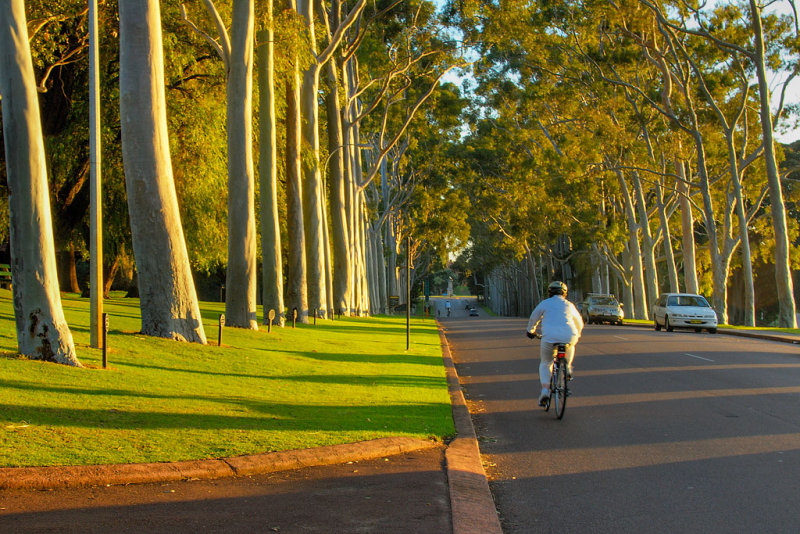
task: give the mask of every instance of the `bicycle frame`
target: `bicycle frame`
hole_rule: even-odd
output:
[[[564,414],[568,389],[566,351],[568,343],[560,343],[556,345],[556,352],[554,356],[550,384],[550,396],[546,402],[545,411],[549,410],[551,404],[554,404],[557,419],[562,419]]]

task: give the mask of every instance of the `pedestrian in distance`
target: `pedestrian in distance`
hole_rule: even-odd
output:
[[[531,314],[525,334],[530,338],[535,338],[537,329],[541,323],[540,362],[539,373],[542,390],[539,397],[539,404],[544,406],[550,395],[549,384],[550,384],[554,355],[558,344],[566,344],[567,374],[568,379],[572,379],[573,369],[572,364],[575,354],[575,347],[580,337],[584,324],[581,316],[574,304],[567,300],[567,286],[563,282],[555,281],[548,286],[548,298],[539,303]]]

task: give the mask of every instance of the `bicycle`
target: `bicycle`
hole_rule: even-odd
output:
[[[557,419],[561,420],[564,415],[567,397],[569,396],[566,350],[568,344],[564,343],[559,343],[555,354],[552,368],[550,386],[550,395],[546,401],[544,407],[545,411],[549,411],[551,404],[554,404],[554,412]]]

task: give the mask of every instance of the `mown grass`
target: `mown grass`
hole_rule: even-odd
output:
[[[221,347],[216,347],[219,314],[224,312],[223,303],[200,303],[209,346],[182,343],[140,335],[138,300],[115,298],[104,301],[110,319],[108,342],[109,369],[102,369],[102,351],[88,347],[88,300],[64,294],[63,305],[84,369],[24,359],[16,355],[16,336],[10,292],[0,289],[0,466],[68,465],[187,460],[312,447],[399,435],[441,439],[454,433],[450,405],[437,330],[433,320],[412,319],[411,350],[405,351],[405,317],[349,318],[309,325],[253,331],[225,327]]]
[[[761,326],[751,327],[735,325],[719,324],[718,329],[747,330],[766,331],[776,333],[781,333],[800,334],[800,328],[793,329],[791,328],[782,328]],[[648,320],[624,319],[624,324],[644,324],[652,326],[654,321]]]

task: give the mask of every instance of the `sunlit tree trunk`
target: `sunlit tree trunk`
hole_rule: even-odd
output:
[[[269,322],[269,310],[275,310],[277,324],[284,325],[283,273],[280,228],[278,208],[276,114],[274,83],[274,61],[273,0],[267,0],[267,29],[261,32],[259,52],[259,105],[260,153],[259,157],[261,241],[262,245],[262,300],[264,325]]]
[[[684,162],[680,160],[676,160],[675,165],[678,178],[677,186],[678,190],[681,214],[682,234],[682,252],[684,271],[685,292],[697,294],[699,290],[695,259],[696,257],[694,235],[694,221],[691,204],[689,197],[689,189],[686,179],[685,166]]]
[[[138,283],[141,301],[142,332],[149,335],[205,343],[205,336],[185,244],[172,173],[168,141],[160,16],[158,0],[119,0],[120,35],[120,111],[123,158],[134,252],[139,276]]]
[[[780,327],[797,328],[796,309],[793,293],[793,284],[790,267],[789,242],[784,203],[774,146],[774,131],[770,106],[770,97],[769,82],[765,62],[765,54],[764,33],[762,25],[760,8],[756,0],[749,0],[751,20],[756,51],[754,59],[759,90],[760,115],[765,151],[765,158],[767,178],[769,188],[770,206],[775,245],[775,277],[778,296],[779,312],[778,322]]]
[[[639,228],[636,218],[633,203],[628,190],[626,182],[620,170],[616,172],[620,185],[620,190],[623,196],[627,220],[628,221],[630,265],[632,269],[633,285],[632,289],[634,298],[633,306],[635,319],[648,319],[650,311],[647,306],[645,286],[643,273],[642,256],[638,234]]]
[[[318,102],[318,87],[319,67],[315,62],[303,73],[301,89],[302,142],[308,153],[302,160],[302,185],[306,256],[307,295],[309,309],[317,310],[321,317],[325,317],[327,304],[324,240],[322,223],[323,219],[324,199],[319,163]],[[316,46],[313,5],[313,0],[297,0],[297,11],[305,20],[312,54],[316,56]]]
[[[64,317],[60,299],[52,228],[45,156],[38,97],[29,45],[24,4],[22,0],[6,0],[0,3],[0,88],[9,198],[9,213],[13,299],[19,352],[30,358],[77,366],[81,365],[77,358],[71,333]]]
[[[286,91],[287,108],[286,117],[286,182],[288,245],[287,311],[291,315],[293,308],[297,310],[299,322],[308,323],[308,315],[304,223],[302,198],[301,133],[300,78],[297,55],[295,55],[292,69],[289,74]],[[294,2],[290,0],[290,7],[294,8]]]
[[[226,278],[226,324],[244,328],[257,329],[256,304],[257,279],[256,258],[256,239],[254,198],[255,194],[252,149],[252,90],[254,11],[253,0],[233,0],[231,41],[227,87],[228,190],[228,262]]]
[[[660,182],[656,182],[656,198],[663,238],[663,245],[668,277],[670,288],[670,292],[679,292],[679,286],[677,273],[671,240],[671,235],[667,213],[663,197],[663,191]]]
[[[658,274],[655,263],[655,243],[651,233],[646,202],[643,189],[640,178],[637,172],[632,173],[633,180],[632,180],[636,196],[639,215],[639,225],[642,236],[641,242],[642,254],[642,260],[644,267],[647,287],[646,304],[646,308],[648,315],[659,294],[659,287]]]
[[[334,309],[349,316],[350,311],[351,287],[350,281],[351,271],[351,258],[349,250],[350,234],[346,204],[346,175],[345,158],[349,152],[345,146],[342,125],[342,110],[339,99],[338,63],[333,60],[327,63],[327,70],[329,90],[326,100],[328,127],[329,166],[331,174],[330,191],[330,203],[332,234],[333,264],[333,291]]]

